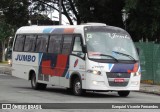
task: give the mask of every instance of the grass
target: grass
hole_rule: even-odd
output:
[[[4,62],[0,62],[0,64],[8,64],[8,61],[2,61]]]

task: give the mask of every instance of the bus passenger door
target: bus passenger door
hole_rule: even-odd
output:
[[[45,81],[47,83],[49,82],[50,68],[50,55],[48,55],[47,51],[48,37],[50,36],[46,35],[38,35],[36,42],[36,52],[39,52],[39,60],[40,58],[39,63],[40,63],[39,66],[38,80],[43,81]]]
[[[58,56],[58,61],[57,59],[58,63],[57,69],[60,79],[60,86],[69,87],[68,75],[69,69],[69,56],[71,52],[73,41],[73,35],[69,35],[65,34],[66,35],[63,35],[62,52],[63,53]]]
[[[85,53],[82,52],[82,47],[83,43],[82,40],[81,35],[75,35],[74,40],[72,52],[70,56],[70,63],[69,61],[70,65],[69,63],[70,67],[70,71],[69,75],[73,74],[72,73],[76,74],[80,76],[80,80],[82,80],[82,88],[85,89]]]
[[[50,37],[48,49],[48,53],[52,54],[51,55],[50,71],[50,77],[51,75],[50,82],[51,84],[55,85],[59,85],[59,77],[61,73],[59,71],[60,66],[61,68],[61,63],[63,63],[63,61],[60,52],[61,54],[61,49],[62,35],[51,35]]]

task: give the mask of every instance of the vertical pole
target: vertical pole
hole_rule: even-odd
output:
[[[127,30],[126,21],[126,19],[124,22],[125,30]]]
[[[62,5],[62,0],[59,0],[59,25],[63,24],[62,23],[62,7],[61,9]]]
[[[52,16],[52,11],[51,7],[50,7],[51,19],[52,20],[53,16],[52,18],[53,14]]]

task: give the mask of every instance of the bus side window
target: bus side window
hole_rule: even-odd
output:
[[[30,52],[33,52],[35,48],[36,39],[36,35],[26,35],[26,37],[24,47],[24,51],[28,52],[26,51]]]
[[[64,38],[62,48],[62,54],[70,54],[71,47],[72,43],[72,40],[73,36],[71,35],[64,35]]]
[[[17,35],[14,47],[14,51],[19,51],[19,52],[23,51],[23,48],[25,37],[24,35]]]
[[[47,35],[38,35],[38,37],[36,43],[36,52],[46,52],[47,51],[47,47],[48,39]]]
[[[48,53],[58,53],[56,54],[60,53],[61,44],[62,36],[60,35],[51,35],[50,38],[49,42]]]
[[[74,54],[80,56],[80,57],[84,57],[84,53],[82,51],[82,46],[81,37],[77,37],[79,36],[75,37],[74,42],[72,54]]]

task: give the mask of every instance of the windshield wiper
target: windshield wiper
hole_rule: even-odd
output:
[[[117,61],[119,60],[114,57],[110,55],[102,54],[99,55],[101,56],[105,56],[109,57],[113,59],[117,62],[119,62]]]
[[[131,59],[135,62],[137,61],[130,55],[123,53],[115,51],[111,51],[113,52],[117,54],[118,54],[129,57]]]

